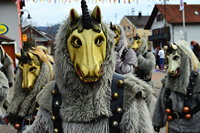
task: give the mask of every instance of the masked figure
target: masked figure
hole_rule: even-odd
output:
[[[131,133],[135,132],[152,133],[152,124],[148,109],[144,100],[149,95],[151,95],[151,86],[138,79],[131,74],[125,76],[114,73],[115,64],[114,47],[114,34],[101,20],[101,13],[100,9],[97,5],[90,15],[87,8],[86,2],[82,0],[81,4],[83,15],[79,16],[75,10],[76,9],[71,9],[69,17],[60,28],[56,38],[55,65],[55,80],[49,83],[38,98],[40,107],[35,122],[24,133],[51,133],[55,132],[68,133]]]
[[[2,46],[0,44],[0,59],[3,66],[1,66],[0,70],[1,68],[1,70],[5,75],[8,80],[9,84],[9,87],[12,87],[14,83],[14,69],[13,62],[11,58],[8,54],[6,54]]]
[[[155,57],[152,52],[149,52],[148,50],[148,46],[147,42],[145,38],[140,38],[139,35],[136,35],[135,39],[134,37],[134,42],[132,46],[132,50],[133,48],[136,52],[138,59],[138,67],[136,72],[137,76],[144,80],[144,81],[151,82],[152,74],[153,71],[155,66]]]
[[[135,72],[137,76],[138,77],[143,80],[147,82],[149,84],[154,88],[153,82],[151,81],[152,75],[155,65],[155,57],[153,53],[148,51],[148,46],[147,42],[145,38],[141,38],[138,34],[134,37],[134,42],[132,46],[131,46],[136,52],[138,60],[138,66],[136,72]],[[154,104],[156,100],[156,98],[153,94],[152,97],[148,97],[148,99],[146,99],[147,104],[149,108],[153,113]]]
[[[115,71],[120,74],[125,74],[130,73],[134,74],[136,69],[138,65],[137,56],[134,50],[128,47],[125,35],[123,28],[119,25],[112,25],[112,23],[110,24],[110,28],[115,34],[115,49],[114,49],[116,53],[116,69]]]
[[[6,117],[4,119],[8,122],[12,124],[18,131],[22,130],[26,125],[30,125],[33,121],[38,109],[38,106],[36,101],[36,97],[37,95],[49,81],[53,79],[53,74],[52,65],[47,55],[42,49],[37,47],[33,47],[27,51],[21,50],[21,54],[17,54],[16,56],[19,61],[19,68],[17,72],[16,77],[14,89],[14,93],[13,98],[8,108]]]
[[[164,127],[165,125],[169,133],[200,133],[200,125],[199,121],[200,113],[200,79],[198,70],[199,68],[199,61],[193,53],[189,45],[186,41],[178,41],[172,44],[168,47],[166,47],[167,52],[168,64],[167,76],[163,81],[163,86],[160,93],[155,109],[153,119],[153,123],[155,131],[159,132],[160,128]]]

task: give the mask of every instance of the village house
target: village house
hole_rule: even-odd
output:
[[[182,11],[179,10],[180,6],[181,5],[167,5],[169,4],[163,5],[155,5],[155,6],[147,23],[145,27],[145,29],[151,30],[153,34],[149,36],[149,41],[153,42],[154,49],[156,47],[161,47],[170,43],[175,42],[178,40],[182,40],[183,39],[190,43],[190,41],[195,40],[200,43],[200,36],[199,38],[200,32],[200,5],[189,5],[185,3],[184,5],[185,19],[185,37],[184,35],[183,22]]]
[[[128,44],[132,44],[134,39],[134,36],[137,34],[141,36],[142,37],[146,37],[144,38],[148,39],[148,36],[151,35],[151,31],[149,30],[145,30],[144,28],[149,18],[149,16],[143,16],[141,12],[139,12],[138,15],[134,16],[125,16],[121,19],[120,24],[124,29]]]

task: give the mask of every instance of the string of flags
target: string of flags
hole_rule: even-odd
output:
[[[138,4],[140,2],[138,1],[143,1],[141,0],[86,0],[87,3],[100,3],[98,2],[105,3],[122,3],[127,4],[134,3]],[[26,2],[31,2],[29,1],[36,2],[42,2],[57,3],[65,3],[63,4],[68,3],[75,2],[79,2],[82,0],[26,0]],[[169,0],[145,0],[148,1],[161,1],[159,2],[164,1],[171,1]]]

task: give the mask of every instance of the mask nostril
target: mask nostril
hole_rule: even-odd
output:
[[[79,65],[77,63],[76,66],[77,71],[82,78],[84,75],[84,74],[80,69]]]

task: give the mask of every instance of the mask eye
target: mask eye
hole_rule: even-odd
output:
[[[173,60],[177,60],[176,61],[179,59],[179,56],[175,55],[173,58]]]
[[[105,39],[101,36],[100,36],[95,39],[95,43],[97,46],[101,46],[104,40]]]
[[[71,42],[71,43],[74,48],[78,48],[82,46],[82,43],[80,39],[74,36],[73,35]]]
[[[113,38],[118,38],[119,36],[117,33],[116,36]]]
[[[29,69],[30,72],[34,72],[38,69],[36,67],[32,67]]]

